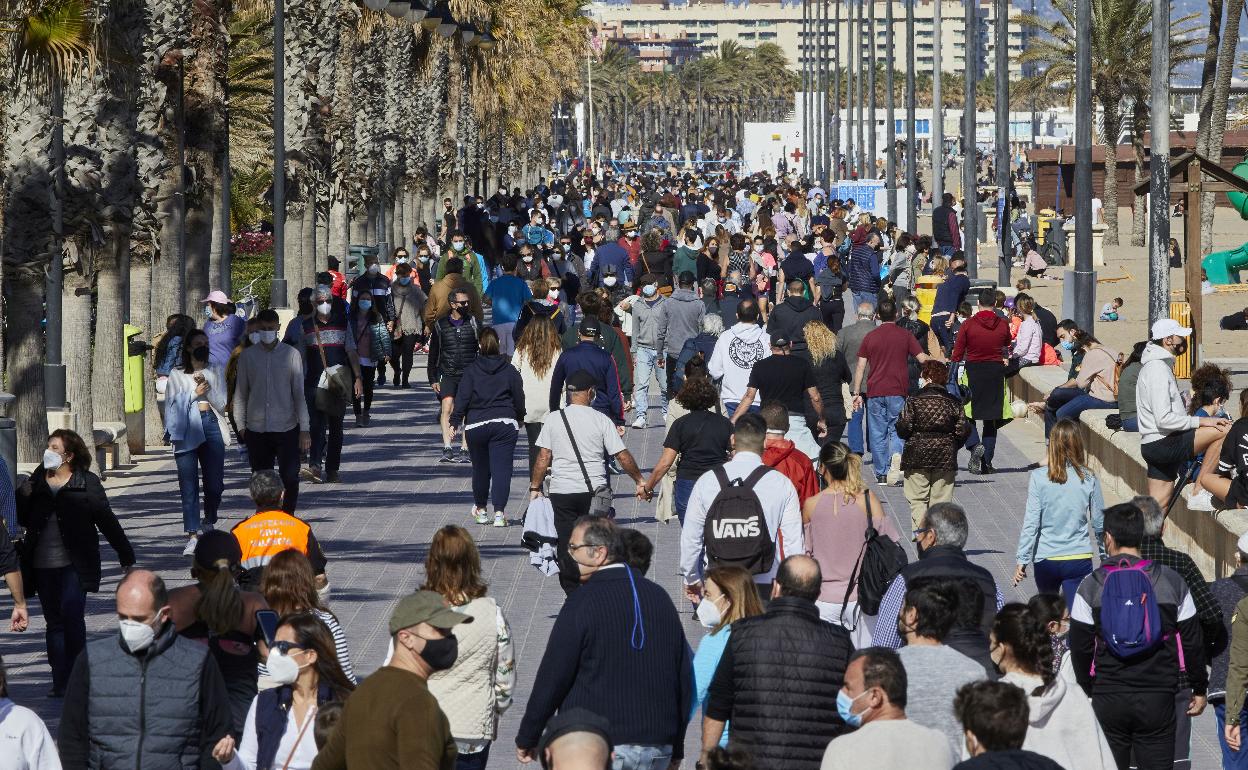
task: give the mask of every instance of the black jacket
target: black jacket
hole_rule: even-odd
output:
[[[995,752],[989,752],[964,761],[955,766],[953,770],[1061,770],[1061,765],[1046,756],[1027,750],[1018,749]]]
[[[478,339],[480,331],[476,319],[469,317],[462,325],[454,326],[448,316],[437,320],[433,327],[428,358],[428,374],[430,383],[435,383],[443,376],[456,378],[461,376],[467,367],[478,355]]]
[[[818,770],[827,744],[845,728],[838,714],[836,701],[853,647],[846,629],[821,621],[813,601],[791,597],[774,598],[764,615],[737,621],[710,686],[705,711],[707,718],[731,722],[729,742],[731,748],[742,748],[752,753],[757,767]]]
[[[767,331],[771,338],[783,337],[793,343],[793,351],[806,350],[804,326],[810,321],[823,319],[820,312],[807,298],[789,296],[772,311],[768,320]]]
[[[462,422],[469,424],[495,419],[513,419],[523,423],[525,415],[525,403],[522,380],[518,371],[501,355],[483,355],[476,358],[464,371],[460,382],[456,390],[450,424],[457,426]]]
[[[1042,342],[1056,348],[1059,343],[1057,335],[1058,320],[1052,312],[1037,303],[1034,308],[1034,312],[1041,327],[1042,335]]]
[[[906,565],[901,572],[908,590],[916,580],[930,577],[957,578],[960,585],[970,589],[976,589],[983,597],[983,606],[978,627],[982,631],[985,644],[997,612],[996,599],[997,587],[992,574],[986,569],[970,562],[962,549],[951,545],[936,545],[920,553],[917,560]],[[972,594],[964,604],[978,603]],[[955,623],[955,627],[970,624]],[[951,647],[959,648],[950,642]]]
[[[112,510],[99,478],[90,471],[76,470],[59,493],[53,495],[43,471],[38,469],[19,489],[17,495],[18,522],[25,529],[23,569],[33,568],[33,554],[50,517],[56,516],[61,538],[82,586],[88,592],[98,592],[101,578],[101,559],[98,534],[103,534],[116,553],[122,568],[128,568],[136,562],[133,548]]]
[[[957,451],[965,442],[970,433],[971,423],[966,417],[962,403],[947,391],[944,384],[931,383],[914,395],[908,397],[896,422],[897,435],[905,441],[901,461],[901,470],[906,471],[920,470],[957,471]]]

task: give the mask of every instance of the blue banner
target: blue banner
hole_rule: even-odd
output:
[[[884,180],[861,180],[859,181],[844,181],[831,185],[829,191],[829,199],[847,200],[852,197],[858,206],[864,209],[875,210],[877,194],[884,192]]]

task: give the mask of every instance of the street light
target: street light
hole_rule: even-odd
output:
[[[477,30],[470,22],[464,21],[457,26],[460,33],[462,42],[466,45],[470,45],[477,36]]]
[[[489,52],[495,49],[497,42],[496,38],[491,34],[490,25],[486,24],[482,35],[478,41],[477,45],[480,50],[485,52]]]
[[[407,0],[392,0],[383,8],[387,14],[397,19],[405,17],[410,9],[410,2]]]
[[[364,0],[365,6],[374,11],[380,11],[384,10],[388,3],[388,0]]]
[[[421,25],[426,31],[431,32],[436,31],[442,22],[444,17],[449,17],[450,14],[448,5],[444,0],[433,5],[426,15],[422,18]]]
[[[435,7],[435,14],[439,7],[442,11],[438,25],[436,29],[437,33],[444,37],[449,38],[459,30],[458,22],[452,16],[448,3],[444,0]]]

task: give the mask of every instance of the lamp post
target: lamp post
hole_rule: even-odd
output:
[[[1169,81],[1170,61],[1169,34],[1170,0],[1152,0],[1152,15],[1151,122],[1149,224],[1149,253],[1148,320],[1150,325],[1160,318],[1168,317],[1168,302],[1170,289],[1168,244],[1170,239],[1169,201],[1170,197],[1170,145],[1169,141],[1170,105]]]
[[[915,5],[918,0],[906,0],[906,61],[907,65],[906,80],[907,144],[906,153],[906,186],[908,199],[906,203],[908,214],[908,229],[912,232],[917,232],[918,197],[917,192],[917,121],[916,87],[915,28]]]
[[[890,54],[887,59],[886,84],[887,95],[886,110],[886,167],[887,217],[890,222],[897,222],[896,147],[896,124],[894,81],[894,68],[892,62],[894,47],[894,23],[893,0],[886,0],[886,48]],[[913,48],[910,44],[906,48]]]
[[[998,286],[1010,285],[1012,256],[1009,252],[1010,239],[1009,216],[1009,191],[1011,175],[1009,147],[1010,129],[1008,44],[1008,16],[1011,5],[1009,0],[995,0],[995,68],[996,168],[996,180],[999,200],[998,211],[1000,254],[998,268]]]
[[[287,281],[285,275],[285,155],[284,132],[284,0],[274,0],[274,31],[273,121],[274,133],[274,162],[272,182],[274,276],[272,281],[270,304],[276,308],[288,307]]]
[[[841,96],[842,74],[841,43],[841,14],[842,0],[832,0],[835,4],[835,20],[832,38],[833,54],[832,87],[833,94],[831,132],[831,178],[834,182],[840,180],[841,132],[842,128],[841,117]],[[836,197],[829,194],[829,198]]]
[[[1075,220],[1074,319],[1080,328],[1091,333],[1096,316],[1094,306],[1095,275],[1093,271],[1091,247],[1092,243],[1092,120],[1093,114],[1091,72],[1091,45],[1080,45],[1076,47],[1075,174],[1074,184],[1075,200]],[[1091,40],[1091,0],[1076,0],[1076,40]]]
[[[963,206],[964,234],[963,249],[967,260],[968,276],[972,278],[978,277],[978,220],[979,208],[977,191],[976,164],[976,108],[975,89],[977,82],[978,58],[978,31],[977,0],[965,0],[964,31],[964,75],[963,138]]]
[[[943,146],[944,136],[942,86],[942,10],[943,0],[933,0],[933,20],[932,25],[933,47],[931,142],[930,156],[932,163],[932,206],[936,207],[942,204],[944,191],[944,169]]]

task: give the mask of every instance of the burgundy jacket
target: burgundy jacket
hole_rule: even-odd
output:
[[[1010,343],[1009,323],[990,309],[982,309],[961,325],[952,351],[951,360],[955,362],[1001,362]]]

